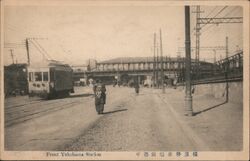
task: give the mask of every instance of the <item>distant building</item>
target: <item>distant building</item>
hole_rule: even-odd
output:
[[[88,65],[74,65],[70,67],[73,69],[73,73],[74,85],[77,86],[83,86],[87,84],[87,77],[86,72],[90,70]]]
[[[72,68],[74,73],[84,72],[88,71],[88,65],[74,65],[70,67]]]
[[[89,71],[94,70],[96,69],[97,65],[97,60],[93,59],[90,59],[86,61],[87,66]]]

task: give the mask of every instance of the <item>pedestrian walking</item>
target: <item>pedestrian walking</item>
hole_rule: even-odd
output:
[[[135,91],[138,96],[139,93],[139,87],[140,89],[139,84],[138,82],[135,82],[134,87],[135,87]]]
[[[104,110],[104,104],[106,104],[106,89],[105,84],[101,83],[100,79],[99,81],[98,79],[96,83],[94,86],[95,102],[95,107],[98,114],[102,114]]]

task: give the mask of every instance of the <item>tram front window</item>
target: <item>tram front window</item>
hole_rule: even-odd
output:
[[[43,72],[43,81],[48,81],[48,72]]]
[[[42,81],[42,73],[40,72],[35,72],[35,81]]]

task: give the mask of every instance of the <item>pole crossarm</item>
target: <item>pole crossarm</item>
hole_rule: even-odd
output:
[[[198,24],[213,24],[228,23],[243,23],[243,17],[228,17],[224,18],[198,18],[197,21]]]
[[[214,47],[202,47],[199,49],[204,50],[226,50],[226,47],[222,46],[216,46]]]
[[[201,50],[226,50],[226,47],[224,46],[203,46],[205,47],[200,47]],[[179,47],[179,49],[183,50],[186,48],[184,47]],[[192,50],[196,49],[196,47],[191,47],[191,51]]]

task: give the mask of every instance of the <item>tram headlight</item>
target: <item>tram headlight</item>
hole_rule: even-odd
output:
[[[54,84],[55,83],[51,82],[50,83],[51,88],[54,88]]]

